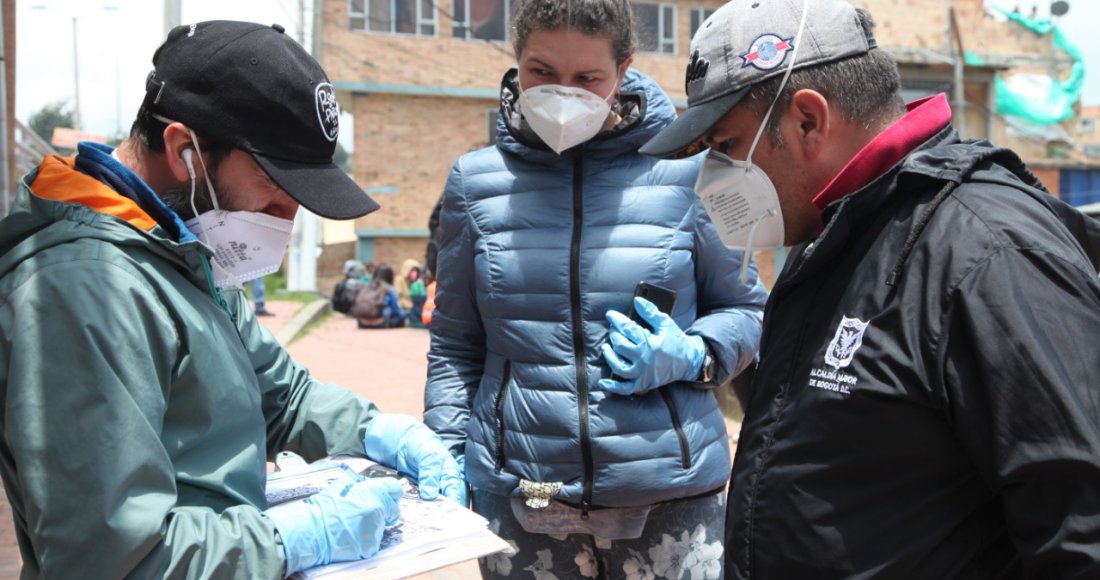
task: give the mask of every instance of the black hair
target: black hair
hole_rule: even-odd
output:
[[[895,61],[889,54],[877,47],[866,53],[817,66],[793,70],[777,100],[775,96],[782,82],[782,75],[770,78],[754,86],[743,100],[755,112],[763,116],[774,99],[775,107],[766,129],[771,145],[776,148],[783,147],[783,142],[779,132],[779,122],[782,115],[776,113],[786,109],[797,91],[807,89],[819,92],[835,107],[846,122],[861,122],[867,130],[881,129],[906,111],[900,94],[901,82]],[[875,23],[870,14],[862,9],[857,9],[857,17],[867,37],[871,39]]]
[[[166,150],[163,135],[168,124],[155,117],[153,112],[146,104],[142,104],[135,119],[130,128],[129,138],[138,144],[143,153],[162,153]],[[227,143],[216,140],[195,132],[200,141],[199,146],[204,154],[209,156],[208,168],[213,172],[229,154],[233,147]],[[186,120],[174,119],[173,120],[186,124]],[[167,114],[162,116],[170,118]]]
[[[376,267],[372,276],[372,282],[376,280],[382,281],[391,286],[394,286],[394,271],[390,266],[384,263],[379,263]]]
[[[637,43],[633,13],[629,0],[519,0],[513,12],[512,25],[513,48],[518,59],[525,47],[531,32],[541,30],[557,30],[565,28],[575,30],[590,36],[607,38],[611,41],[614,57],[618,66],[634,55]]]

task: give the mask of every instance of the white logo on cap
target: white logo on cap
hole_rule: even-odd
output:
[[[781,65],[787,55],[793,48],[793,37],[784,39],[774,34],[768,33],[760,36],[750,44],[748,51],[739,55],[744,61],[742,68],[752,66],[760,70],[768,71],[776,68]]]
[[[334,89],[330,83],[325,82],[317,85],[315,92],[316,96],[316,108],[320,125],[325,136],[328,141],[336,141],[339,133],[339,121],[340,111],[339,106],[336,100]]]

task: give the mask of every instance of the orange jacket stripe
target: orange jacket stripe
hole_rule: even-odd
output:
[[[94,178],[75,170],[75,158],[50,155],[44,159],[35,180],[30,186],[33,193],[43,198],[63,202],[81,204],[97,212],[117,217],[144,231],[152,230],[157,224],[138,204],[129,198],[120,194]]]

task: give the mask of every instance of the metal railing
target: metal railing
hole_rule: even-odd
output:
[[[31,171],[38,166],[46,155],[58,153],[51,145],[23,123],[16,119],[12,119],[13,137],[7,152],[11,157],[12,163],[11,168],[13,172],[8,177],[0,190],[0,217],[6,216],[9,212],[17,190],[17,185],[22,176]]]
[[[12,151],[17,178],[29,172],[39,165],[45,156],[51,154],[57,154],[57,152],[51,145],[23,123],[16,119],[14,123],[14,135]]]

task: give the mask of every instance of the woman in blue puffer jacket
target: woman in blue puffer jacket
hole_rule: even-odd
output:
[[[517,547],[517,553],[482,559],[484,577],[505,577],[512,569],[554,573],[558,578],[635,573],[667,576],[720,577],[724,523],[723,490],[731,469],[726,429],[712,390],[746,367],[757,352],[765,293],[751,264],[742,278],[742,254],[724,247],[692,188],[702,159],[663,160],[640,155],[637,149],[675,118],[675,108],[652,79],[629,67],[635,45],[630,4],[625,0],[520,0],[513,15],[517,67],[503,76],[497,146],[466,154],[455,163],[443,194],[436,298],[425,400],[425,422],[444,437],[466,469],[474,509],[491,520],[493,530]],[[670,317],[633,294],[639,281],[674,289],[677,297]],[[624,315],[633,305],[647,325],[631,321]]]

